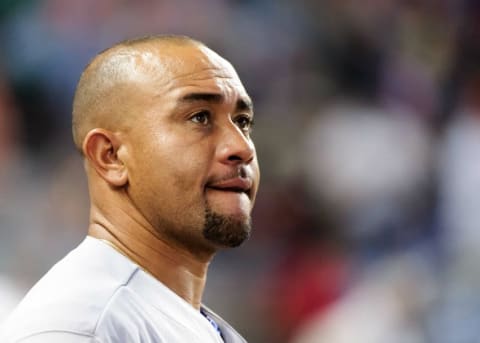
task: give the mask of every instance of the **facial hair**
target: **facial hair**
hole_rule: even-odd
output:
[[[251,218],[241,220],[232,216],[226,216],[213,212],[211,209],[207,208],[205,212],[205,219],[203,231],[203,236],[209,241],[217,245],[225,247],[236,247],[240,245],[250,237],[251,229]]]

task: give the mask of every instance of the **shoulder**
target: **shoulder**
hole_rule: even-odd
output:
[[[95,342],[93,339],[98,323],[108,310],[118,293],[138,269],[135,265],[102,243],[92,238],[88,238],[58,263],[35,285],[17,307],[0,329],[0,336],[4,335],[14,341],[23,342],[20,338],[29,338],[25,342],[37,342],[39,335],[55,335],[68,334],[76,342]]]

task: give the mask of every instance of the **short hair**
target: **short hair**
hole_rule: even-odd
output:
[[[82,152],[83,139],[88,132],[90,124],[99,119],[104,112],[108,111],[111,106],[108,99],[112,100],[113,98],[111,93],[114,88],[125,82],[127,82],[133,71],[124,72],[126,67],[132,65],[131,52],[140,52],[145,47],[152,43],[159,44],[166,44],[179,46],[186,45],[206,46],[205,44],[197,40],[187,36],[179,35],[150,35],[137,38],[123,40],[102,51],[91,60],[84,69],[81,75],[74,94],[72,110],[72,132],[75,145],[80,152]]]

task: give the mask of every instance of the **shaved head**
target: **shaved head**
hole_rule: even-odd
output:
[[[162,63],[162,56],[158,52],[165,51],[165,57],[169,55],[169,50],[176,47],[189,46],[205,47],[202,43],[186,36],[161,35],[144,37],[132,40],[125,40],[98,54],[87,66],[83,72],[78,83],[73,102],[72,129],[74,142],[78,150],[82,153],[82,145],[85,137],[90,130],[98,127],[114,131],[127,129],[132,117],[130,98],[129,94],[136,86],[138,82],[147,78],[162,80],[168,72],[168,62]],[[155,48],[155,54],[151,51]]]
[[[256,192],[259,177],[255,151],[250,135],[253,118],[252,102],[232,65],[226,60],[200,42],[184,36],[152,36],[119,43],[97,55],[87,66],[80,77],[73,103],[73,135],[76,147],[84,156],[92,206],[91,217],[101,221],[107,216],[122,226],[117,220],[119,208],[144,228],[149,227],[164,239],[185,249],[208,255],[220,247],[231,247],[239,245],[248,237],[250,230],[250,214]]]

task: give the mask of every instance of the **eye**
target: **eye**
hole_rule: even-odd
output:
[[[211,113],[209,111],[205,110],[198,112],[191,116],[190,119],[193,122],[202,125],[208,125],[210,122],[211,117]]]
[[[251,132],[254,124],[253,118],[251,116],[247,115],[238,115],[234,120],[235,124],[243,131],[247,132]]]

